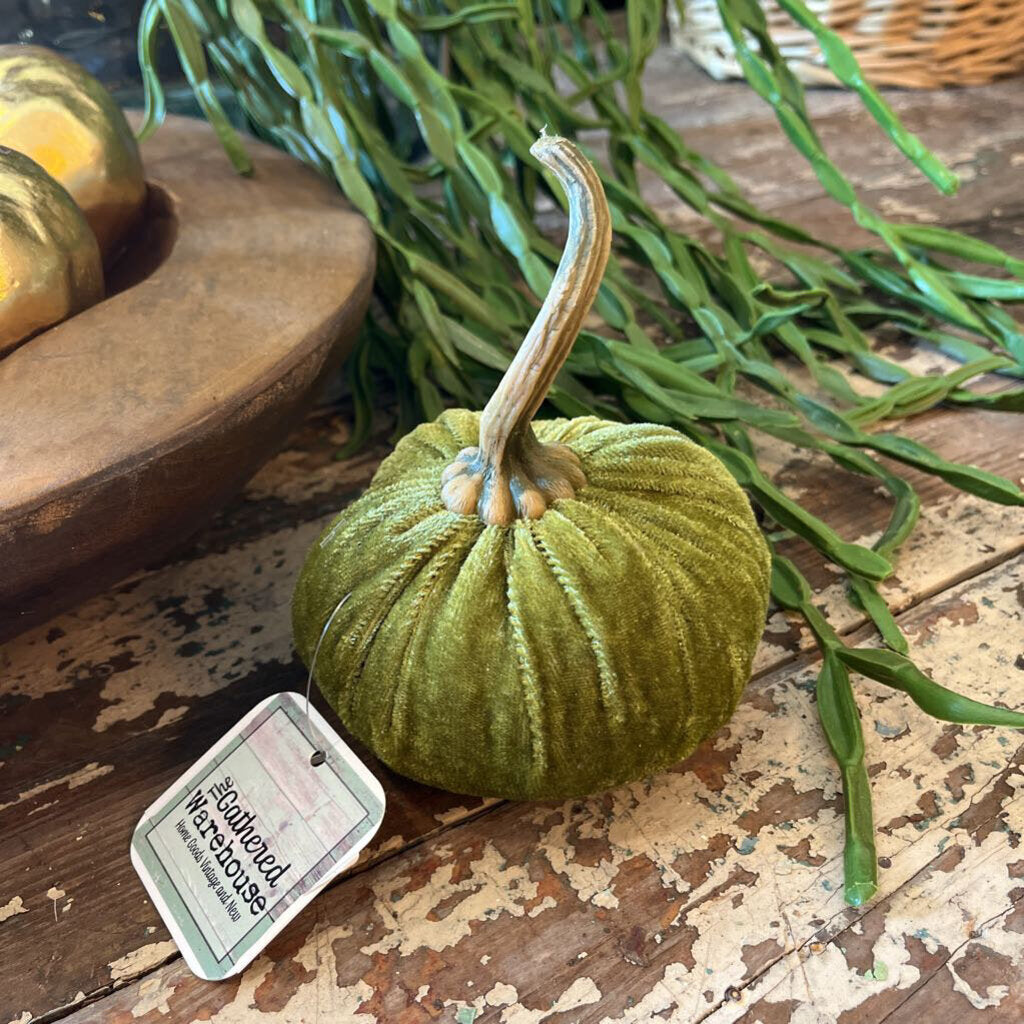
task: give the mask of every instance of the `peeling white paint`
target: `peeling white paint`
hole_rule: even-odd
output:
[[[403,849],[407,843],[404,837],[400,835],[392,835],[382,842],[378,844],[372,844],[367,848],[363,852],[360,859],[364,858],[369,859],[370,856],[377,857]]]
[[[160,974],[155,974],[140,981],[138,988],[138,1000],[132,1008],[131,1013],[134,1019],[155,1011],[163,1015],[170,1013],[169,1000],[176,990],[176,985]]]
[[[955,963],[946,963],[946,968],[952,976],[954,990],[963,994],[974,1008],[982,1010],[999,1006],[1009,993],[1010,989],[1008,985],[1002,984],[986,987],[985,994],[981,994],[971,987],[969,983],[957,973]]]
[[[494,798],[483,798],[479,804],[472,809],[462,806],[453,807],[441,812],[434,814],[435,820],[444,827],[461,821],[473,814],[477,814],[486,808],[502,802]]]
[[[362,980],[347,986],[338,984],[334,951],[334,942],[352,934],[348,926],[317,926],[297,958],[302,966],[316,975],[311,980],[300,984],[285,1005],[278,1010],[257,1012],[255,994],[274,968],[274,963],[262,955],[243,972],[238,990],[231,1002],[216,1012],[210,1019],[211,1024],[252,1024],[257,1017],[261,1024],[294,1024],[298,1021],[352,1021],[360,1019],[359,1007],[373,996],[373,989]]]
[[[54,886],[49,889],[46,893],[47,898],[51,899],[53,906],[53,913],[55,923],[58,919],[57,914],[57,904],[66,894],[64,890]]]
[[[48,780],[20,793],[16,799],[0,805],[0,811],[32,798],[57,786],[66,785],[69,790],[80,787],[108,774],[114,770],[114,765],[101,765],[97,762],[93,762],[76,771],[52,780]]]
[[[547,1009],[530,1009],[518,1004],[506,1007],[500,1017],[501,1024],[537,1024],[552,1016],[599,1002],[601,998],[601,992],[590,977],[577,978]]]
[[[173,941],[167,940],[159,942],[148,944],[121,957],[109,964],[111,982],[117,982],[131,979],[154,968],[177,952],[177,946]]]
[[[541,901],[529,910],[527,916],[531,918],[535,918],[545,911],[556,907],[557,903],[552,896],[544,896]]]
[[[188,712],[189,708],[186,704],[181,706],[173,707],[165,710],[155,724],[154,729],[159,729],[173,724],[181,719]]]
[[[10,693],[34,698],[80,685],[80,677],[124,654],[120,637],[131,636],[132,665],[109,675],[99,692],[104,704],[93,725],[97,732],[153,713],[158,697],[181,698],[171,709],[219,691],[258,664],[289,663],[293,655],[289,609],[295,567],[330,517],[326,517],[273,533],[227,552],[214,554],[143,576],[130,588],[119,587],[86,602],[40,628],[26,632],[0,650],[0,666]],[[47,634],[56,626],[75,639],[73,648],[47,642]],[[201,649],[190,656],[179,656],[180,648],[201,636]],[[188,619],[201,625],[201,631],[190,631]],[[180,601],[167,602],[169,595],[181,595]]]
[[[515,987],[506,983],[498,982],[486,993],[484,999],[487,1005],[497,1007],[502,1007],[510,1005],[518,1001],[518,993]]]
[[[0,906],[0,922],[3,922],[14,916],[21,914],[28,913],[28,908],[24,907],[22,896],[15,896],[3,906]]]
[[[568,832],[573,819],[566,813],[560,822],[552,826],[542,838],[539,845],[555,871],[566,876],[569,883],[581,900],[606,909],[614,909],[620,904],[612,888],[612,882],[618,870],[618,862],[602,859],[596,866],[577,863],[574,859],[574,848],[569,841]],[[590,838],[598,833],[586,820],[580,827],[580,838]]]
[[[480,858],[471,863],[468,875],[457,883],[452,881],[455,866],[450,863],[436,869],[427,886],[403,893],[396,901],[390,896],[407,881],[400,873],[404,865],[383,864],[379,878],[373,882],[375,910],[385,924],[385,935],[377,942],[362,949],[367,956],[398,949],[403,956],[421,947],[440,951],[453,945],[471,932],[470,923],[496,919],[504,913],[521,918],[526,912],[523,904],[535,898],[537,887],[524,867],[503,866],[504,858],[492,844],[487,843]],[[441,920],[430,920],[427,915],[439,903],[457,894],[465,894]]]

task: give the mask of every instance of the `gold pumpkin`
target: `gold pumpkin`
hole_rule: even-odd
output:
[[[69,193],[35,162],[23,154],[0,146],[0,357],[37,332],[56,323],[103,298],[103,273],[99,248],[93,232]]]
[[[42,47],[12,44],[0,46],[0,144],[30,156],[67,189],[83,211],[99,243],[105,261],[109,266],[141,212],[146,192],[139,149],[123,113],[102,84],[80,66]]]

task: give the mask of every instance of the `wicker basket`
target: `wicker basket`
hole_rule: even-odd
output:
[[[810,9],[851,47],[867,78],[876,84],[918,88],[986,83],[997,77],[1024,70],[1024,0],[806,0]],[[681,23],[673,3],[669,5],[673,45],[689,54],[716,79],[742,76],[730,40],[721,23],[714,0],[685,0],[685,21]],[[771,0],[761,0],[775,41],[799,77],[807,83],[835,83],[811,34],[798,26]]]

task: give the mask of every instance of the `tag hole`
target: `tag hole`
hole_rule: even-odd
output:
[[[326,762],[326,754],[322,751],[318,750],[313,752],[310,758],[310,764],[315,767],[318,767],[322,765]]]

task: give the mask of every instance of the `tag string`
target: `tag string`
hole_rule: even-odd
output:
[[[309,713],[311,689],[315,667],[322,644],[335,618],[351,596],[349,591],[337,604],[325,624],[316,643],[309,667],[305,693],[305,713],[309,730],[313,732]],[[323,764],[326,760],[326,754],[323,750],[315,749],[310,759],[310,763],[315,767]]]

